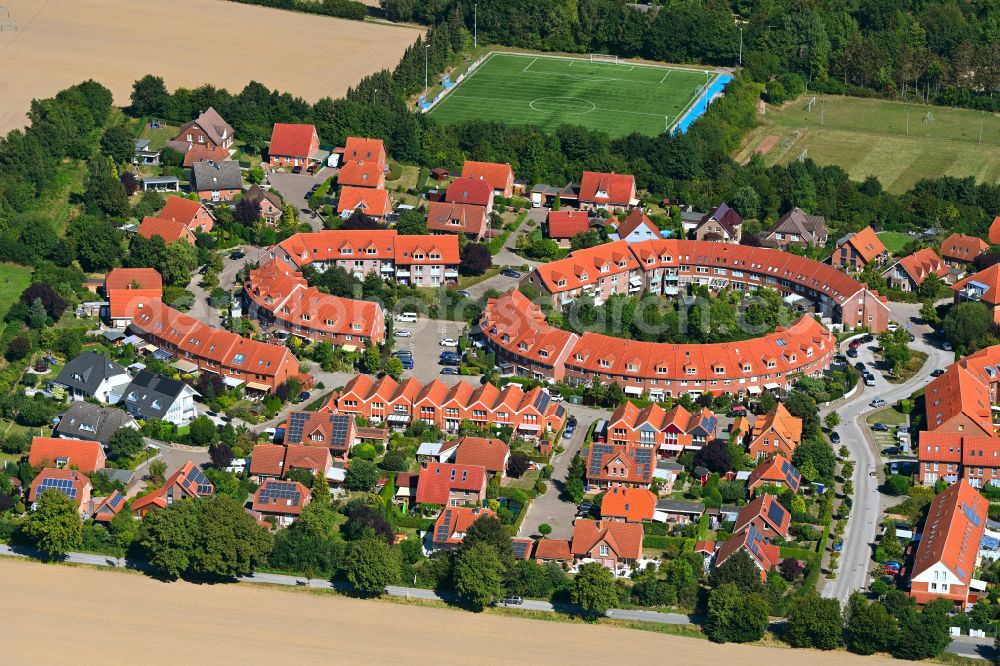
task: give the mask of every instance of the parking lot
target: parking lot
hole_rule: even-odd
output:
[[[394,336],[394,351],[408,351],[412,353],[414,369],[404,371],[404,376],[413,377],[424,383],[439,379],[449,384],[453,384],[464,379],[475,385],[479,384],[479,376],[441,375],[443,366],[439,364],[439,355],[444,350],[457,351],[456,347],[445,347],[440,344],[442,339],[449,338],[458,340],[465,326],[464,322],[420,318],[416,323],[393,322],[396,331],[411,331],[411,337]]]
[[[268,179],[273,189],[281,194],[285,201],[293,205],[298,213],[300,221],[307,222],[311,225],[314,231],[323,231],[323,220],[318,217],[312,217],[301,210],[305,208],[311,208],[308,198],[314,186],[321,183],[333,173],[331,169],[323,168],[316,174],[282,172],[268,173]]]

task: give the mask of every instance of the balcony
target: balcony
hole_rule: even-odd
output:
[[[456,279],[460,276],[457,270],[449,269],[444,271],[444,277],[450,279]]]
[[[390,273],[394,270],[392,265],[387,263],[381,266],[380,271],[384,273]]]
[[[409,278],[411,274],[410,275],[410,271],[404,269],[400,269],[395,272],[396,277],[402,277]]]

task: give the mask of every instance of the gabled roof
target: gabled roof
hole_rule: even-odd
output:
[[[66,363],[55,380],[56,383],[85,393],[91,397],[97,392],[102,382],[113,377],[128,376],[126,369],[106,356],[96,352],[88,351],[80,354]]]
[[[183,137],[187,131],[191,126],[196,124],[204,130],[213,143],[219,144],[223,142],[223,133],[228,137],[232,137],[234,133],[233,129],[213,107],[209,107],[196,118],[183,126],[177,136]]]
[[[575,522],[571,549],[573,554],[577,556],[587,556],[593,548],[602,542],[606,543],[611,551],[620,559],[640,559],[642,550],[643,526],[637,523],[605,522],[586,519],[580,519]]]
[[[165,205],[157,214],[158,218],[170,220],[181,223],[189,227],[198,226],[197,224],[199,217],[205,214],[211,217],[211,213],[198,202],[181,196],[172,195],[168,197]],[[238,163],[235,163],[238,169]]]
[[[485,162],[478,162],[469,160],[464,163],[461,176],[475,178],[484,180],[495,190],[505,190],[508,183],[513,180],[513,171],[510,164],[504,164]]]
[[[480,492],[485,484],[485,470],[482,466],[466,465],[458,465],[432,462],[423,464],[419,474],[417,489],[417,503],[424,504],[448,505],[451,490]]]
[[[609,480],[621,483],[648,484],[651,482],[655,468],[654,452],[651,448],[609,444],[593,444],[588,451],[587,466],[587,480]],[[609,471],[613,465],[619,465],[623,467],[622,473],[611,475]]]
[[[496,514],[488,508],[474,507],[447,507],[439,513],[431,532],[431,541],[436,545],[455,545],[462,542],[466,533],[473,523],[482,518],[499,520]]]
[[[252,507],[254,511],[262,513],[298,516],[311,499],[311,491],[304,485],[296,481],[287,481],[275,479],[267,479],[260,486],[254,494]]]
[[[338,186],[350,186],[374,188],[380,186],[384,175],[382,167],[379,163],[368,161],[349,161],[341,167],[337,179]]]
[[[150,239],[156,236],[160,236],[166,245],[182,240],[194,244],[195,238],[191,230],[183,223],[172,220],[156,217],[146,216],[143,220],[138,229],[138,233],[145,238]]]
[[[231,160],[229,150],[220,146],[209,146],[201,144],[195,144],[184,154],[183,163],[184,168],[190,168],[197,163],[211,160],[219,162]]]
[[[451,443],[457,447],[455,455],[455,463],[461,465],[476,465],[481,466],[489,472],[504,471],[509,453],[509,448],[501,439],[466,436]]]
[[[731,236],[737,235],[737,228],[742,225],[743,219],[739,214],[726,203],[722,203],[713,211],[703,216],[699,227],[713,220],[719,224]]]
[[[947,275],[950,271],[934,250],[930,248],[924,248],[912,254],[899,260],[895,265],[884,272],[889,273],[897,266],[903,270],[917,286],[921,285],[928,276],[933,273],[940,277]]]
[[[126,506],[126,498],[119,490],[115,490],[96,504],[94,511],[94,519],[98,521],[108,522]]]
[[[740,550],[745,550],[760,569],[762,578],[766,578],[767,573],[780,562],[780,547],[769,542],[752,524],[749,528],[727,539],[719,548],[715,563],[716,567],[721,566],[733,555]]]
[[[801,442],[802,426],[802,420],[791,415],[783,403],[778,403],[765,414],[757,419],[754,425],[752,437],[756,439],[771,429],[792,445],[792,449]]]
[[[285,454],[285,447],[280,445],[272,444],[259,444],[253,450],[250,463],[249,472],[253,476],[261,475],[281,477],[283,470],[283,466]]]
[[[866,227],[855,233],[846,235],[837,245],[846,243],[851,245],[866,264],[878,256],[888,251],[870,225]]]
[[[655,512],[657,498],[655,494],[645,488],[612,487],[604,493],[601,504],[601,514],[603,519],[614,518],[622,518],[629,522],[642,522],[652,520]]]
[[[374,217],[383,217],[391,211],[391,205],[388,191],[383,189],[375,189],[368,187],[359,187],[343,186],[338,199],[338,212],[353,211],[359,210],[367,215]]]
[[[812,244],[820,242],[829,234],[824,216],[808,214],[800,208],[795,207],[780,217],[775,226],[771,231],[770,235],[778,233],[799,235],[806,242]]]
[[[133,409],[145,419],[155,418],[160,419],[164,418],[172,405],[180,396],[187,392],[197,395],[195,391],[183,382],[148,370],[141,370],[125,389],[122,395],[122,402]]]
[[[549,238],[558,239],[572,238],[578,234],[587,232],[589,229],[589,214],[585,211],[562,210],[558,211],[550,211],[548,214],[548,234]]]
[[[989,245],[980,238],[963,234],[954,233],[944,240],[941,246],[941,255],[946,259],[968,262],[972,262],[975,257],[989,249]]]
[[[936,564],[941,563],[967,586],[971,580],[979,552],[980,542],[986,527],[989,505],[988,501],[965,480],[961,479],[934,498],[930,506],[914,561],[911,580]]]
[[[449,186],[446,192],[445,201],[453,203],[461,203],[477,205],[487,207],[491,204],[494,195],[493,188],[489,182],[481,178],[461,177],[454,180]]]
[[[264,200],[269,201],[272,205],[280,210],[283,206],[280,197],[269,190],[265,190],[257,184],[252,184],[245,193],[243,197],[262,205]]]
[[[628,174],[602,173],[584,171],[581,179],[579,201],[585,203],[608,204],[624,207],[630,205],[635,192],[635,180],[633,176]]]
[[[791,513],[784,507],[771,494],[762,494],[743,507],[740,511],[734,526],[734,533],[739,533],[758,520],[783,537],[787,536],[791,520]]]
[[[60,419],[54,434],[64,437],[99,442],[106,445],[117,430],[129,424],[135,424],[134,419],[121,409],[102,406],[82,401],[77,401],[72,403],[66,412]]]
[[[84,489],[90,484],[89,478],[81,472],[66,468],[45,468],[32,480],[28,498],[29,502],[35,502],[43,491],[50,489],[66,494],[79,506],[83,498]]]
[[[384,168],[386,157],[386,151],[382,139],[370,138],[348,137],[346,141],[343,154],[345,160],[349,160],[367,162],[375,162]]]
[[[165,498],[167,493],[171,488],[176,487],[188,498],[211,496],[214,492],[214,486],[203,473],[192,461],[188,461],[171,475],[160,488],[149,494],[135,500],[130,508],[134,513],[148,506],[166,507],[167,503]]]
[[[982,292],[979,301],[991,305],[1000,305],[1000,264],[995,264],[981,271],[966,277],[953,285],[953,291],[962,292],[967,287],[974,288]]]
[[[993,434],[990,391],[988,387],[971,372],[960,364],[951,364],[942,375],[932,380],[927,386],[925,392],[926,428],[933,431],[943,426],[954,417],[963,415],[980,428],[982,432],[968,434]]]
[[[454,233],[464,233],[479,236],[484,235],[488,222],[485,207],[471,204],[467,204],[443,202],[431,202],[428,209],[427,228],[432,231],[440,231]]]
[[[1000,216],[998,216],[993,219],[989,229],[988,238],[991,244],[1000,244]]]
[[[316,133],[315,125],[299,124],[275,123],[273,128],[271,141],[268,153],[273,156],[309,157],[312,151],[312,140]]]
[[[452,235],[399,235],[396,239],[396,248],[395,261],[397,265],[442,264],[457,264],[461,261],[458,236]]]
[[[105,278],[105,291],[137,289],[146,290],[162,290],[162,278],[159,272],[152,268],[115,268],[108,272]]]
[[[616,230],[619,239],[624,239],[641,227],[645,228],[648,232],[648,235],[653,238],[659,238],[660,236],[658,227],[649,219],[641,209],[634,208],[624,222],[620,223]]]
[[[788,459],[780,454],[776,454],[763,461],[752,471],[747,484],[748,489],[753,489],[759,485],[782,484],[789,488],[793,493],[797,493],[801,482],[801,474]]]
[[[59,461],[59,467],[75,468],[84,473],[89,474],[103,468],[105,461],[105,456],[100,442],[35,436],[32,441],[29,457],[29,463],[34,467],[56,467]]]
[[[198,191],[227,190],[241,190],[243,186],[241,170],[239,163],[231,160],[221,162],[213,161],[203,161],[195,163],[192,168],[192,188]]]
[[[535,543],[534,553],[533,557],[536,559],[541,559],[561,561],[569,561],[572,557],[570,541],[565,540],[542,538]]]

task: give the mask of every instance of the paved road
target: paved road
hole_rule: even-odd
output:
[[[582,448],[587,431],[593,422],[602,418],[606,419],[610,417],[610,411],[563,403],[570,415],[576,416],[578,424],[572,439],[560,440],[565,450],[553,459],[554,472],[545,494],[535,499],[530,506],[520,529],[519,536],[539,536],[538,525],[545,523],[552,527],[551,538],[562,539],[571,539],[577,506],[560,498],[560,494],[565,484],[569,466],[576,452]]]
[[[836,408],[843,424],[837,428],[855,463],[853,507],[847,523],[837,578],[827,583],[822,592],[824,597],[837,598],[844,604],[852,592],[867,588],[876,533],[882,513],[883,498],[878,489],[883,460],[868,435],[865,418],[873,410],[868,403],[875,397],[882,397],[890,404],[907,397],[929,381],[932,369],[944,367],[954,360],[953,354],[945,351],[931,343],[928,336],[930,328],[916,323],[914,319],[919,308],[911,305],[892,303],[890,309],[891,319],[909,328],[917,338],[910,348],[928,353],[928,360],[916,376],[902,385],[890,384],[876,371],[876,387],[866,387],[846,403]],[[871,350],[866,348],[859,351],[859,359],[870,365],[872,361]],[[831,410],[823,409],[820,416]]]
[[[323,231],[323,220],[319,217],[312,217],[301,210],[305,208],[312,209],[307,199],[314,184],[321,183],[334,173],[332,169],[325,168],[315,175],[305,173],[299,174],[294,174],[287,172],[268,173],[268,177],[273,189],[279,192],[284,197],[285,201],[293,205],[297,212],[300,221],[309,223],[315,231]]]
[[[242,245],[228,249],[223,252],[223,268],[219,275],[219,285],[231,294],[236,293],[240,286],[236,282],[236,277],[239,272],[246,264],[259,262],[266,248],[249,245]],[[212,326],[222,327],[223,319],[223,310],[229,306],[229,301],[222,303],[213,303],[210,298],[210,292],[214,285],[202,286],[203,275],[196,273],[192,278],[187,288],[194,296],[194,302],[189,310],[189,314]],[[230,259],[231,255],[238,251],[246,255],[240,259]]]
[[[532,208],[516,231],[509,236],[505,245],[493,258],[494,265],[500,266],[505,265],[516,266],[527,265],[531,268],[538,265],[542,262],[532,261],[518,255],[513,250],[519,237],[524,234],[539,228],[546,218],[549,210],[545,208]],[[529,219],[535,223],[533,227],[529,227]]]

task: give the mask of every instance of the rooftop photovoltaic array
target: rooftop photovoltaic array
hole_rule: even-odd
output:
[[[446,509],[442,523],[438,527],[435,536],[435,541],[443,542],[448,540],[450,533],[450,527],[452,516],[452,510]]]
[[[637,449],[633,451],[633,457],[637,466],[637,469],[639,476],[644,478],[647,474],[652,463],[652,450],[647,448],[642,449]]]
[[[348,445],[347,439],[348,435],[351,417],[348,415],[332,415],[331,420],[332,428],[331,445],[339,447],[344,447]]]
[[[614,450],[613,445],[595,443],[593,446],[593,452],[591,458],[591,462],[588,476],[597,476],[601,469],[604,456],[613,452]]]
[[[311,413],[305,412],[292,412],[289,416],[289,423],[288,430],[286,434],[286,443],[291,443],[296,444],[302,441],[304,425],[311,415]]]
[[[785,511],[783,507],[776,502],[772,502],[767,513],[769,519],[773,524],[777,526],[781,524],[785,516]]]
[[[966,503],[962,504],[964,514],[965,514],[969,521],[973,523],[977,528],[981,526],[982,518]]]
[[[785,475],[786,483],[791,486],[798,486],[800,482],[800,472],[787,460],[783,460],[781,465],[782,473]]]
[[[550,402],[551,396],[546,392],[540,391],[534,402],[535,407],[540,413],[544,414]]]
[[[109,499],[108,504],[112,509],[116,510],[121,505],[124,500],[124,496],[120,492],[116,491],[114,495]]]
[[[524,559],[526,555],[529,544],[523,541],[516,541],[512,543],[513,549],[514,557],[518,559]]]
[[[293,505],[298,505],[300,502],[301,494],[296,483],[292,482],[270,481],[262,487],[259,497],[261,501],[268,502],[283,500],[290,500]]]
[[[72,481],[67,479],[47,478],[43,480],[39,491],[52,490],[56,490],[66,495],[71,499],[76,499],[77,495],[77,490]]]
[[[191,491],[193,485],[197,495],[210,495],[213,491],[213,486],[201,470],[197,467],[192,467],[191,471],[182,482],[187,490]]]

